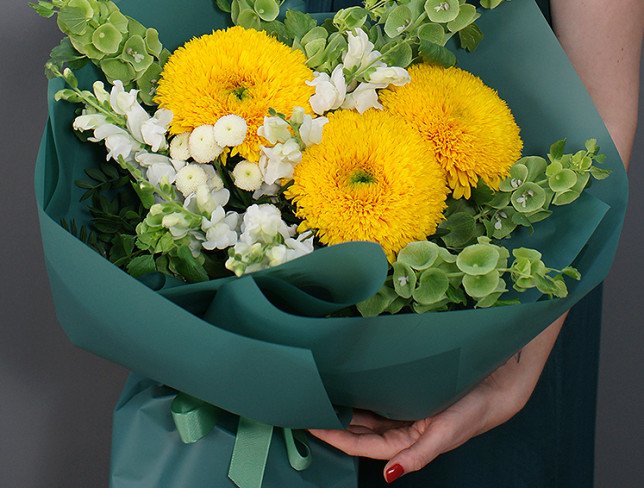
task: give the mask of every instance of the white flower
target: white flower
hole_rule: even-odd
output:
[[[168,130],[168,127],[173,117],[173,113],[169,110],[159,109],[152,118],[148,118],[141,126],[141,130],[143,141],[150,146],[153,152],[157,152],[161,150],[165,150],[168,146],[165,136]]]
[[[95,95],[97,99],[100,103],[104,103],[110,100],[110,93],[106,91],[104,83],[100,81],[96,81],[93,85],[93,90]]]
[[[252,198],[255,200],[257,200],[263,196],[276,196],[280,190],[281,186],[277,184],[272,184],[262,183],[259,189],[258,189],[253,193]]]
[[[230,195],[229,190],[225,189],[214,190],[205,185],[199,186],[194,196],[194,200],[198,211],[203,213],[212,214],[218,207],[222,207],[228,203]]]
[[[141,143],[145,142],[142,133],[142,125],[149,120],[150,116],[144,108],[136,102],[131,107],[126,114],[126,122],[127,128],[130,133],[137,141]]]
[[[304,118],[305,112],[304,108],[299,106],[297,106],[293,108],[292,114],[290,120],[291,123],[296,124],[302,124]]]
[[[257,164],[244,160],[236,165],[232,172],[233,181],[238,188],[248,191],[254,191],[260,188],[263,181],[262,173]]]
[[[238,236],[236,231],[239,215],[234,212],[225,213],[223,207],[217,207],[211,214],[210,219],[203,218],[201,228],[206,234],[206,241],[202,243],[202,247],[208,250],[229,248],[236,245]]]
[[[314,112],[319,115],[323,115],[325,112],[339,108],[342,104],[346,95],[347,87],[343,72],[343,65],[339,64],[334,69],[330,77],[325,73],[314,72],[314,81],[306,81],[307,84],[315,87],[316,93],[310,98],[309,102]]]
[[[138,90],[131,90],[128,92],[125,91],[123,84],[120,80],[115,80],[110,95],[110,104],[115,112],[120,115],[125,115],[136,105],[138,105],[137,98]]]
[[[279,142],[284,142],[292,137],[290,130],[290,124],[286,121],[279,117],[264,117],[264,124],[258,128],[258,135],[269,141],[269,143],[273,145]]]
[[[325,117],[318,117],[314,119],[308,115],[304,115],[303,120],[299,129],[299,133],[303,143],[308,147],[315,144],[319,144],[322,140],[323,127],[329,120]]]
[[[379,88],[385,88],[391,84],[398,86],[402,86],[410,82],[411,80],[410,76],[406,69],[399,67],[380,66],[372,73],[370,75],[367,81],[375,85]]]
[[[269,185],[273,184],[281,178],[292,178],[294,166],[301,161],[302,155],[299,144],[293,139],[291,139],[284,144],[278,143],[272,148],[268,148],[261,146],[262,155],[260,157],[259,168],[263,176],[264,182]]]
[[[264,204],[260,205],[254,204],[249,207],[243,217],[240,240],[249,244],[260,242],[269,244],[274,242],[276,236],[281,235],[285,240],[294,234],[294,228],[290,227],[282,220],[280,210],[272,204]]]
[[[182,213],[175,212],[164,216],[162,219],[161,225],[169,230],[172,235],[175,239],[181,238],[188,234],[188,232],[190,229],[190,225],[187,219]]]
[[[214,134],[216,142],[219,146],[226,147],[234,147],[242,144],[246,136],[248,127],[246,121],[238,115],[231,114],[220,118],[214,125]]]
[[[149,167],[155,164],[163,163],[167,164],[171,164],[171,160],[166,156],[158,154],[145,152],[140,152],[135,156],[135,160],[143,167]]]
[[[203,125],[193,130],[189,137],[189,148],[192,158],[199,163],[208,163],[213,161],[222,153],[223,148],[218,145],[215,138],[214,129],[213,125]]]
[[[350,109],[355,109],[361,114],[370,108],[382,109],[383,107],[378,100],[378,95],[376,91],[376,86],[370,83],[360,83],[354,91],[348,94],[341,108]]]
[[[159,163],[154,163],[147,168],[146,173],[146,178],[152,185],[158,186],[162,181],[166,181],[168,183],[174,183],[177,173],[173,166],[169,163],[157,162]]]
[[[195,192],[199,186],[207,184],[208,176],[202,167],[196,164],[189,164],[181,168],[177,173],[175,183],[177,189],[186,197]]]
[[[348,70],[355,68],[362,70],[372,66],[385,65],[377,60],[382,56],[379,52],[373,50],[374,44],[369,40],[366,32],[361,29],[355,29],[356,33],[351,32],[347,32],[348,48],[343,57],[343,61],[344,67]]]
[[[170,157],[173,159],[181,160],[185,161],[189,159],[191,155],[189,145],[190,132],[185,132],[175,136],[170,143]]]
[[[96,128],[94,132],[94,137],[88,139],[92,142],[97,142],[104,141],[108,151],[107,160],[111,159],[118,160],[119,156],[127,161],[131,161],[131,156],[136,152],[140,151],[142,147],[128,132],[121,128],[112,124],[105,124]]]
[[[79,116],[74,120],[73,125],[74,130],[83,131],[94,130],[100,126],[107,124],[107,120],[105,116],[101,114],[94,113],[90,113],[86,110],[84,110],[82,115]]]

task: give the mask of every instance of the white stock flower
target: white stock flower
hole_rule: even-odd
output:
[[[319,144],[322,140],[323,126],[330,121],[325,117],[318,117],[314,119],[308,115],[304,115],[302,123],[299,129],[299,133],[303,143],[308,147],[315,144]]]
[[[177,239],[181,238],[188,234],[190,227],[189,222],[183,214],[176,212],[163,216],[162,220],[161,225],[169,230],[173,237]]]
[[[384,63],[378,61],[381,55],[378,51],[373,51],[374,45],[369,39],[366,32],[358,27],[355,32],[347,31],[348,48],[343,57],[343,61],[344,67],[348,70],[355,68],[362,70],[370,66],[375,66],[384,65]]]
[[[144,121],[141,127],[141,132],[143,140],[147,145],[151,146],[152,151],[156,152],[167,149],[168,146],[167,141],[165,136],[168,130],[169,125],[173,117],[173,113],[169,110],[163,109],[159,109],[154,116]]]
[[[83,131],[94,130],[99,127],[103,125],[107,124],[107,120],[105,116],[101,114],[95,113],[90,113],[85,109],[82,114],[74,119],[73,126],[74,130]]]
[[[164,180],[168,183],[174,183],[177,173],[173,166],[169,163],[156,162],[150,165],[146,170],[146,179],[153,185],[157,186]]]
[[[224,149],[217,144],[214,132],[214,127],[211,125],[203,125],[193,130],[189,137],[189,146],[190,154],[197,163],[205,164],[214,161],[222,152]]]
[[[376,86],[370,83],[360,83],[354,91],[348,94],[341,108],[350,109],[355,109],[361,114],[371,108],[382,109],[383,107],[378,100],[378,95],[376,91]]]
[[[372,73],[370,75],[367,81],[375,85],[379,88],[385,88],[392,84],[396,86],[402,86],[410,82],[411,78],[407,70],[400,67],[380,66]]]
[[[192,211],[196,210],[200,213],[212,214],[212,213],[216,208],[225,206],[229,200],[230,194],[229,190],[225,189],[214,190],[208,187],[208,185],[202,185],[197,188],[197,191],[188,198],[184,204],[185,207]],[[191,208],[191,201],[196,207],[196,209]]]
[[[270,144],[274,145],[279,142],[284,142],[293,136],[290,131],[290,123],[279,117],[264,117],[264,124],[258,128],[258,135],[267,140]]]
[[[201,229],[206,233],[206,241],[202,243],[203,248],[208,250],[219,249],[223,249],[237,245],[238,235],[236,231],[239,215],[234,212],[225,213],[223,207],[217,207],[211,214],[210,219],[203,218]]]
[[[176,188],[186,197],[195,192],[199,186],[207,184],[208,176],[202,167],[196,164],[189,164],[181,168],[177,173],[175,183]]]
[[[166,156],[158,154],[145,152],[140,152],[135,156],[135,160],[143,167],[149,167],[155,164],[162,163],[171,164],[171,160]]]
[[[280,210],[275,206],[271,204],[264,204],[260,205],[254,204],[247,208],[242,220],[240,240],[249,244],[260,242],[267,244],[274,242],[276,236],[281,235],[285,240],[294,234],[294,229],[290,227],[282,220]]]
[[[322,115],[328,111],[339,108],[342,104],[346,95],[347,87],[343,72],[343,65],[340,64],[334,68],[331,76],[325,73],[314,72],[315,77],[313,81],[305,81],[310,86],[315,87],[316,92],[309,100],[311,107],[316,114]]]
[[[175,136],[170,143],[170,157],[173,159],[181,160],[185,161],[189,159],[191,155],[189,145],[190,132],[185,132]]]
[[[284,144],[280,143],[271,148],[261,147],[262,154],[260,158],[259,166],[265,183],[271,185],[283,178],[292,178],[294,166],[301,161],[302,155],[299,144],[293,139],[291,139]]]
[[[123,84],[120,80],[115,80],[110,95],[110,104],[115,112],[120,115],[125,115],[136,105],[138,105],[137,98],[138,90],[130,90],[129,92],[125,91]]]
[[[103,140],[108,150],[107,160],[111,159],[118,160],[119,156],[127,161],[131,161],[134,154],[142,149],[141,144],[137,141],[125,130],[113,124],[105,124],[96,128],[94,132],[94,137],[88,139],[92,142],[99,142]]]
[[[125,115],[126,117],[126,123],[127,129],[130,133],[138,142],[143,143],[145,142],[142,132],[142,127],[150,118],[150,116],[144,108],[137,103],[134,103]]]
[[[281,186],[277,184],[272,184],[262,183],[259,189],[258,189],[253,193],[252,198],[255,200],[257,200],[263,196],[276,196],[280,190]]]
[[[102,103],[106,102],[110,100],[110,93],[105,90],[105,84],[101,81],[97,81],[93,83],[93,90],[96,97],[99,102]]]
[[[226,147],[234,147],[242,144],[246,136],[248,128],[246,121],[238,115],[231,114],[221,117],[214,125],[214,134],[216,142],[219,146]]]
[[[244,160],[236,165],[232,172],[232,175],[234,183],[240,189],[248,191],[254,191],[260,188],[263,182],[262,172],[260,170],[257,164]]]

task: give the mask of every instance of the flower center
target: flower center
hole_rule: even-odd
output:
[[[248,97],[248,91],[247,87],[243,86],[240,86],[230,91],[237,99],[241,101]]]
[[[373,175],[366,171],[362,169],[358,169],[352,173],[349,178],[349,186],[368,185],[376,183],[376,179]]]

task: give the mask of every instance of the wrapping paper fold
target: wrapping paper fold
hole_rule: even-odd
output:
[[[294,262],[239,279],[229,278],[187,286],[168,281],[156,291],[116,268],[64,230],[57,222],[63,217],[85,222],[89,219],[73,182],[88,168],[106,156],[98,146],[80,143],[71,130],[75,106],[53,102],[53,94],[63,86],[60,80],[51,81],[49,115],[36,166],[36,190],[46,262],[59,321],[74,344],[123,365],[152,380],[128,385],[116,414],[115,455],[119,469],[113,474],[113,488],[130,486],[127,455],[133,442],[125,427],[146,418],[140,441],[150,448],[148,462],[154,460],[168,431],[164,394],[155,398],[159,383],[208,401],[230,412],[273,425],[297,428],[337,428],[343,426],[335,407],[362,407],[397,419],[417,419],[432,414],[458,399],[605,278],[616,248],[626,206],[627,186],[622,163],[589,97],[536,6],[530,1],[516,1],[484,14],[479,23],[486,37],[474,55],[459,51],[459,65],[479,76],[508,102],[522,130],[526,154],[545,154],[550,144],[565,135],[572,150],[596,136],[613,172],[609,179],[594,184],[574,206],[555,208],[555,216],[537,225],[535,234],[519,233],[507,245],[540,248],[548,265],[559,268],[573,262],[583,275],[582,281],[569,283],[570,295],[564,300],[539,300],[538,295],[525,295],[522,305],[444,313],[408,314],[370,318],[327,316],[376,292],[386,275],[386,260],[378,245],[357,242],[323,249]],[[157,1],[153,10],[145,0],[116,1],[124,12],[157,29],[165,46],[172,50],[190,37],[228,26],[228,15],[217,12],[212,0],[194,0],[189,3],[166,0]],[[185,452],[212,447],[169,447],[167,462],[197,466]],[[99,76],[90,66],[78,76],[86,87]],[[208,486],[182,483],[167,486]],[[149,468],[164,470],[162,462]]]

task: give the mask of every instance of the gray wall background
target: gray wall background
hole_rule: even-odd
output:
[[[46,83],[41,70],[49,51],[61,39],[55,23],[37,17],[26,5],[26,0],[2,0],[3,11],[0,21],[0,157],[2,163],[0,177],[0,488],[75,488],[106,487],[109,461],[111,413],[126,375],[125,369],[72,347],[56,322],[43,262],[32,187],[33,165],[46,114]],[[644,398],[644,370],[642,363],[644,300],[641,283],[644,272],[644,225],[642,221],[644,206],[644,128],[640,126],[630,172],[631,203],[617,259],[606,286],[597,423],[596,487],[644,487],[644,422],[641,415]]]

